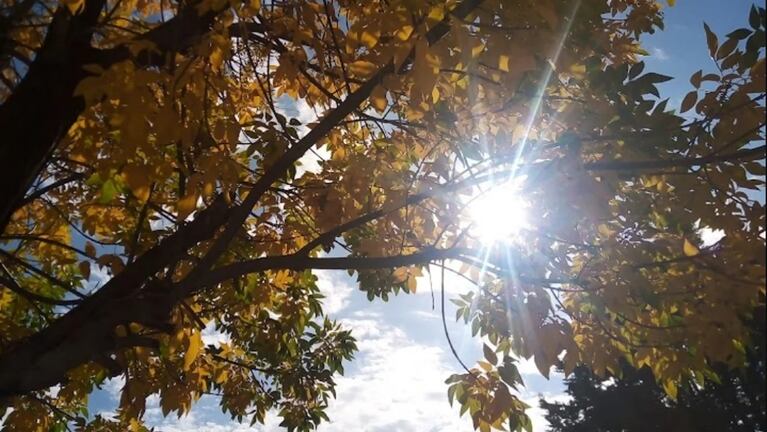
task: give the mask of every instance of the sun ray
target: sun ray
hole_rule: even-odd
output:
[[[567,19],[567,23],[564,29],[554,52],[551,58],[551,66],[547,68],[543,76],[542,83],[537,94],[534,98],[533,102],[533,106],[525,126],[525,131],[521,141],[517,147],[512,164],[511,177],[514,178],[520,163],[521,156],[527,145],[529,134],[541,108],[543,96],[554,71],[554,66],[557,62],[562,51],[577,13],[581,4],[581,0],[577,0],[574,5],[572,11]]]
[[[522,198],[521,183],[517,181],[500,184],[485,192],[470,204],[469,208],[470,216],[473,222],[472,232],[486,245],[501,241],[507,241],[519,234],[523,229],[529,225],[527,210],[530,204]]]

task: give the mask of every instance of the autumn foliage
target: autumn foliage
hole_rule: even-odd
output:
[[[715,364],[742,366],[749,333],[744,323],[765,295],[765,212],[753,191],[764,192],[765,9],[754,7],[741,28],[723,36],[702,29],[701,43],[714,60],[692,76],[680,108],[661,98],[656,85],[671,78],[644,69],[640,35],[662,29],[662,6],[652,0],[370,0],[290,0],[269,2],[230,0],[0,0],[0,409],[6,430],[141,430],[147,397],[158,393],[163,414],[184,414],[204,393],[218,396],[223,411],[244,422],[263,422],[268,412],[281,417],[288,430],[310,430],[324,420],[337,375],[356,350],[350,333],[324,314],[313,269],[348,270],[370,300],[416,290],[416,278],[429,269],[460,273],[476,282],[476,290],[456,300],[459,316],[485,341],[484,359],[447,379],[448,398],[471,416],[476,429],[522,430],[531,426],[515,390],[522,384],[514,359],[532,357],[543,375],[560,359],[567,373],[582,364],[602,376],[618,371],[623,361],[635,367],[646,366],[672,399],[682,383],[715,380]],[[519,185],[535,222],[512,240],[488,244],[476,236],[466,209],[474,195],[509,180]],[[112,376],[125,378],[117,418],[88,416],[87,396]],[[200,330],[212,326],[230,337],[226,344],[204,345]],[[297,104],[316,114],[309,121],[288,115]],[[702,242],[704,232],[722,234],[716,243]],[[109,274],[99,282],[94,270]]]

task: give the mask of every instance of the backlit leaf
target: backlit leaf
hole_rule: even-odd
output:
[[[697,246],[696,246],[688,240],[686,238],[684,241],[683,250],[685,255],[690,257],[698,255],[700,252]]]

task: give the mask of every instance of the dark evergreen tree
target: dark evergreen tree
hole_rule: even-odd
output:
[[[566,379],[567,393],[572,399],[565,403],[550,403],[544,400],[539,401],[544,410],[552,432],[649,432],[653,431],[696,432],[748,432],[767,431],[765,416],[765,315],[763,307],[754,317],[753,339],[745,354],[748,359],[747,368],[739,370],[730,370],[725,367],[716,368],[720,383],[708,380],[703,388],[692,382],[680,388],[677,401],[671,400],[654,380],[652,373],[648,368],[637,369],[625,364],[620,377],[599,378],[587,369],[579,367]]]

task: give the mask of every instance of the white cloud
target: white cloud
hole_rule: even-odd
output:
[[[346,376],[337,377],[337,399],[331,400],[328,412],[331,421],[322,424],[318,432],[343,432],[351,430],[367,432],[473,431],[469,417],[460,417],[457,408],[452,408],[447,401],[445,379],[456,371],[448,362],[449,358],[443,340],[436,340],[432,343],[418,343],[411,339],[403,328],[385,321],[385,315],[363,310],[352,313],[350,318],[341,320],[345,328],[351,329],[358,342],[359,351]],[[179,419],[174,414],[163,418],[159,404],[159,395],[152,395],[147,399],[145,420],[148,425],[164,432],[242,432],[246,431],[275,432],[285,430],[278,425],[281,419],[273,413],[267,416],[265,425],[247,426],[247,419],[242,425],[221,414],[217,398],[204,395],[188,414]],[[535,432],[546,431],[545,412],[537,406],[541,394],[525,389],[520,397],[532,407],[527,411],[533,422]],[[103,387],[113,401],[117,401],[125,380],[121,376],[106,381]],[[542,392],[548,401],[565,401],[569,396],[559,393]],[[533,361],[522,361],[519,368],[522,373],[528,372]],[[104,411],[102,415],[111,416],[114,412]]]
[[[323,309],[327,315],[335,315],[347,307],[350,301],[350,297],[355,288],[354,283],[345,273],[331,270],[314,270],[313,272],[318,279],[317,285],[321,292],[325,297],[323,300]]]
[[[404,432],[415,431],[472,431],[469,417],[460,418],[457,409],[451,408],[447,401],[445,379],[455,371],[448,364],[441,340],[432,344],[420,344],[410,339],[402,328],[384,322],[382,315],[365,311],[358,311],[342,321],[344,326],[351,329],[358,342],[359,352],[346,376],[337,377],[337,399],[331,401],[328,413],[331,421],[320,425],[319,432],[343,432],[351,430],[367,432],[390,431]],[[266,424],[249,427],[221,417],[215,397],[203,397],[189,414],[179,419],[173,416],[162,418],[155,397],[147,400],[146,422],[165,432],[229,432],[252,431],[274,432],[284,430],[278,426],[280,419],[273,414],[268,416]]]
[[[210,421],[202,421],[191,414],[176,421],[166,421],[158,425],[157,429],[166,432],[231,432],[258,431],[259,429],[251,427],[246,424],[241,424],[234,421],[223,424]]]
[[[321,432],[338,432],[350,430],[369,431],[457,431],[471,430],[469,417],[459,418],[457,410],[452,409],[447,401],[445,379],[455,371],[448,364],[442,341],[436,341],[434,345],[420,344],[410,339],[403,329],[383,321],[382,317],[372,314],[356,314],[354,318],[342,320],[342,325],[351,329],[358,342],[359,352],[352,372],[347,376],[338,378],[338,399],[332,402],[328,412],[331,422],[320,427]]]
[[[89,279],[82,284],[83,288],[86,293],[90,293],[94,292],[99,289],[108,282],[111,278],[106,266],[101,266],[95,263],[90,263],[90,275]]]
[[[105,391],[109,394],[110,399],[113,401],[119,401],[121,392],[125,384],[125,377],[122,375],[120,375],[115,377],[105,380],[101,387]]]
[[[539,396],[533,396],[522,400],[531,408],[526,409],[526,413],[529,417],[533,425],[533,432],[543,432],[547,431],[549,424],[545,418],[546,411],[539,406]]]
[[[423,274],[417,278],[417,294],[424,294],[429,295],[433,292],[438,297],[441,289],[441,277],[442,271],[441,266],[435,265],[429,265],[429,271],[424,270]],[[463,294],[471,290],[476,290],[476,286],[466,279],[457,275],[455,272],[449,269],[458,270],[446,263],[445,278],[445,292],[448,298],[453,298],[458,294]]]
[[[232,340],[229,335],[220,331],[216,329],[215,322],[211,320],[206,326],[201,333],[202,342],[206,345],[210,345],[219,346],[223,343],[228,343]]]
[[[551,393],[547,392],[534,394],[530,392],[526,392],[523,398],[523,402],[530,406],[526,412],[530,418],[533,425],[533,432],[544,432],[548,430],[549,424],[545,417],[546,411],[540,407],[540,399],[543,398],[550,403],[564,403],[569,402],[572,398],[571,396],[565,393]]]
[[[163,419],[159,405],[159,398],[147,401],[147,407],[145,419],[147,425],[154,426],[156,430],[164,432],[236,432],[255,431],[273,432],[285,430],[278,426],[280,420],[274,417],[267,419],[266,425],[249,426],[248,421],[242,423],[226,418],[219,414],[213,415],[220,412],[217,399],[210,396],[203,396],[189,413],[179,418],[172,414]]]
[[[653,47],[650,51],[654,58],[660,61],[665,61],[670,59],[670,57],[666,51],[661,48],[657,47]]]
[[[171,220],[160,214],[156,214],[158,215],[149,218],[150,229],[153,231],[164,230],[171,228],[175,225],[175,221]],[[163,209],[169,213],[173,214],[174,209],[168,206],[163,206]]]
[[[295,101],[295,110],[297,114],[296,117],[303,125],[316,121],[318,118],[318,114],[313,107],[308,104],[305,99],[299,99]]]
[[[295,118],[301,122],[301,125],[296,128],[299,136],[302,137],[308,133],[310,129],[306,125],[315,121],[321,116],[321,111],[308,104],[305,99],[293,99],[286,97],[281,97],[277,103],[277,109],[283,114],[289,117]],[[300,177],[306,172],[319,172],[320,168],[319,164],[320,160],[329,158],[330,154],[324,147],[320,148],[315,148],[311,151],[306,152],[299,160],[299,165],[296,172],[296,177]]]
[[[46,391],[46,395],[52,398],[56,398],[61,388],[61,386],[57,384],[57,385],[51,387]]]
[[[517,364],[518,370],[521,375],[541,375],[534,361],[534,357],[527,359],[521,358]]]
[[[452,408],[447,400],[445,380],[449,375],[459,372],[451,358],[441,332],[439,312],[408,310],[400,317],[417,316],[417,320],[394,321],[389,313],[368,308],[350,310],[350,298],[355,290],[355,282],[343,272],[317,271],[318,285],[325,296],[325,310],[331,314],[343,313],[341,324],[353,332],[359,349],[354,360],[346,366],[347,374],[336,378],[337,399],[331,400],[327,413],[331,420],[320,425],[319,432],[343,432],[351,430],[367,432],[456,431],[472,431],[471,422],[468,416],[460,417],[457,406]],[[153,396],[147,401],[146,422],[164,432],[239,432],[246,431],[273,432],[285,430],[278,426],[281,419],[272,412],[267,417],[265,425],[247,426],[248,419],[241,425],[221,413],[217,397],[204,396],[195,405],[190,413],[180,419],[173,415],[162,417],[157,396]],[[546,425],[542,410],[537,407],[537,394],[527,389],[519,396],[531,404],[530,414],[536,432],[544,432]],[[124,383],[120,377],[108,381],[104,387],[115,402]],[[205,340],[220,341],[226,337],[209,325],[203,333]],[[447,291],[462,292],[471,285],[452,276],[447,285],[455,287]],[[532,361],[520,361],[520,373],[539,374]],[[434,288],[438,295],[439,272],[435,271]],[[421,280],[427,284],[419,292],[429,293],[428,280]],[[480,338],[471,338],[471,342],[481,343]]]
[[[714,230],[708,227],[704,227],[699,230],[699,234],[704,247],[707,247],[715,244],[721,240],[725,236],[725,232],[722,230]]]
[[[416,310],[411,313],[415,316],[425,320],[439,320],[441,317],[438,311],[434,310]]]

